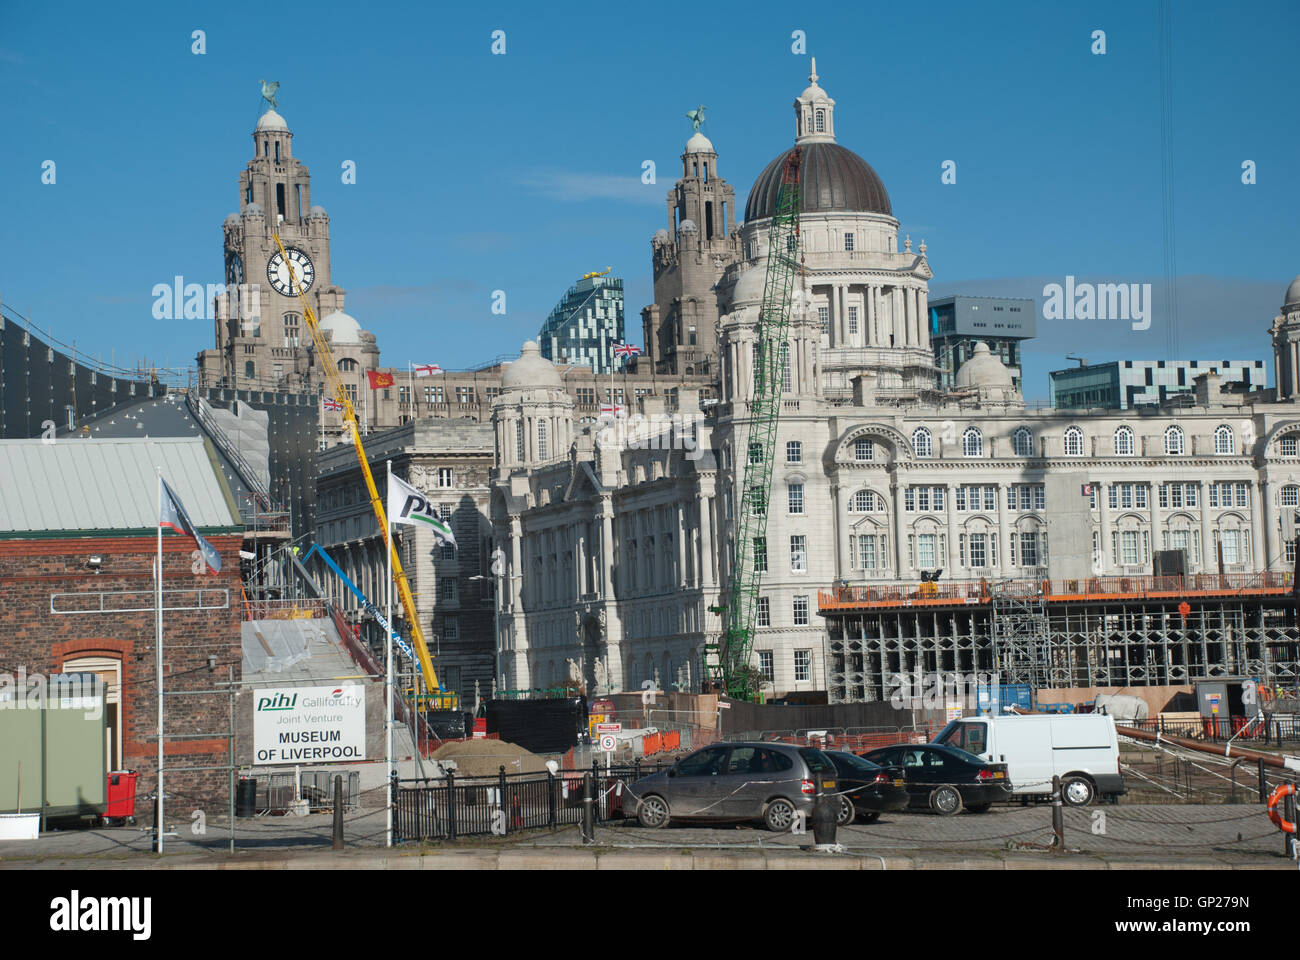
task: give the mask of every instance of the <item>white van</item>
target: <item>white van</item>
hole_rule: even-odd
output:
[[[1006,763],[1015,795],[1050,795],[1052,776],[1060,776],[1064,801],[1073,806],[1086,806],[1098,796],[1111,796],[1125,793],[1125,787],[1120,769],[1117,736],[1113,719],[1106,715],[1008,715],[993,717],[970,717],[952,720],[933,742],[959,748],[990,762]]]

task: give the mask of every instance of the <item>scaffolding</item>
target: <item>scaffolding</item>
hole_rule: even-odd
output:
[[[1109,578],[1088,581],[948,582],[935,591],[920,584],[839,588],[819,594],[819,608],[827,623],[826,685],[831,702],[889,699],[900,675],[960,673],[996,675],[1001,684],[1030,684],[1034,689],[1189,685],[1203,679],[1252,677],[1267,685],[1290,688],[1300,684],[1300,631],[1296,626],[1290,574],[1271,573],[1251,577],[1230,575],[1177,578]]]

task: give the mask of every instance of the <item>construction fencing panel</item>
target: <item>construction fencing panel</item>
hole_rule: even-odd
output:
[[[404,841],[451,840],[466,836],[507,835],[521,830],[556,828],[580,823],[584,814],[584,777],[592,774],[594,811],[597,821],[635,815],[634,805],[626,805],[629,783],[669,766],[671,762],[633,764],[608,768],[560,770],[557,774],[517,774],[463,781],[459,778],[410,780],[399,781],[395,819],[395,836]]]

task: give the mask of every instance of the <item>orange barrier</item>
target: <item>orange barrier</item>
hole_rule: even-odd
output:
[[[667,751],[675,750],[680,748],[680,731],[672,731],[662,735],[662,739],[663,749]]]
[[[647,734],[643,736],[643,755],[648,756],[660,751],[661,747],[661,735],[657,734]]]

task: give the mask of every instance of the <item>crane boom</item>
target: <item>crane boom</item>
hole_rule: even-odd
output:
[[[722,683],[729,697],[751,700],[755,692],[749,667],[758,607],[758,593],[766,556],[766,529],[775,451],[776,430],[788,353],[787,336],[795,276],[799,269],[799,222],[801,205],[799,171],[802,151],[796,146],[787,158],[769,230],[768,256],[754,352],[752,396],[749,403],[749,431],[746,444],[744,474],[738,508],[725,644],[705,644],[705,661],[711,680]]]
[[[350,433],[372,507],[391,557],[392,572],[406,619],[410,627],[416,655],[432,704],[437,708],[455,708],[455,695],[443,695],[428,649],[410,588],[392,539],[390,526],[363,445],[354,407],[341,379],[328,342],[324,337],[292,263],[279,237],[276,233],[273,237],[291,274],[291,289],[296,290],[322,367],[335,399],[341,405],[345,432]]]

